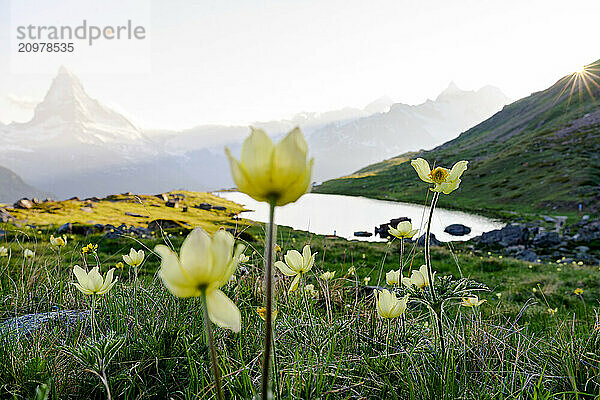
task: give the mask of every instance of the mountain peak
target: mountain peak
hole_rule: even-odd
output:
[[[39,127],[60,126],[61,133],[70,132],[78,132],[79,140],[85,142],[94,142],[117,141],[141,138],[141,133],[130,121],[120,114],[106,107],[88,95],[78,77],[65,67],[61,66],[42,102],[36,106],[33,119],[25,125],[32,127]],[[92,137],[89,132],[99,130],[104,131],[96,137]]]

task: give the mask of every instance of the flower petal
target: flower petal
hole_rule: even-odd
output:
[[[191,281],[190,284],[195,285],[209,283],[209,278],[212,272],[212,253],[210,249],[211,245],[211,236],[203,229],[199,227],[191,231],[186,238],[183,243],[180,250],[180,261],[181,267],[186,273]]]
[[[209,277],[210,281],[227,281],[234,271],[230,271],[230,268],[233,254],[234,240],[235,242],[233,235],[225,230],[219,230],[213,235],[210,247],[210,250],[212,254],[212,265],[211,276]],[[238,264],[233,264],[234,268]]]
[[[272,177],[272,160],[274,148],[273,142],[263,130],[251,128],[252,130],[251,134],[243,143],[240,162],[247,174],[247,176],[252,178],[253,183],[263,190],[268,192],[271,185]]]
[[[289,268],[293,270],[294,271],[298,272],[302,271],[303,263],[303,259],[301,254],[296,250],[289,250],[284,257],[285,261]]]
[[[442,183],[439,187],[440,191],[444,193],[445,194],[450,194],[450,193],[458,188],[461,182],[461,179],[460,179],[455,180],[455,181],[447,183]]]
[[[210,320],[220,327],[230,329],[235,332],[239,332],[241,329],[241,315],[239,310],[235,304],[219,289],[207,292],[206,297],[207,309]]]
[[[308,147],[303,135],[299,128],[297,127],[290,132],[275,146],[273,154],[272,175],[274,187],[278,190],[283,191],[305,174]]]
[[[88,283],[88,275],[85,270],[78,265],[73,266],[73,272],[79,284],[83,287],[87,287]]]
[[[158,274],[169,291],[177,297],[187,297],[198,296],[200,292],[190,279],[189,275],[185,272],[181,266],[177,255],[170,249],[166,246],[162,245],[157,245],[154,250],[161,258],[161,265]]]
[[[298,274],[298,272],[293,270],[288,267],[288,265],[281,261],[276,261],[274,265],[275,265],[275,267],[279,269],[280,272],[287,276],[294,276]]]
[[[297,274],[290,286],[289,291],[290,293],[296,291],[299,285],[301,275],[299,274]]]
[[[454,164],[454,165],[451,170],[447,179],[448,182],[451,182],[455,181],[461,177],[461,176],[467,168],[469,162],[464,160],[463,160]]]
[[[411,161],[411,164],[417,173],[420,179],[428,183],[433,183],[429,175],[431,171],[430,167],[427,161],[422,158],[418,158],[416,159]]]

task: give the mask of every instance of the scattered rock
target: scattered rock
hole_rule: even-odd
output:
[[[93,208],[88,206],[84,206],[86,207],[81,207],[80,210],[86,212],[93,212]]]
[[[153,232],[158,231],[162,229],[183,228],[188,228],[189,226],[188,224],[182,221],[178,221],[169,219],[156,219],[148,223],[148,229]]]
[[[504,247],[517,245],[526,244],[529,236],[528,228],[519,224],[511,224],[499,229],[483,233],[478,239],[480,243],[491,245],[499,245]]]
[[[211,204],[207,203],[200,203],[199,205],[195,205],[194,207],[199,209],[206,210],[211,210],[212,206]]]
[[[537,247],[547,248],[549,247],[553,247],[561,243],[560,235],[556,232],[549,232],[541,231],[534,237],[533,241],[533,245]]]
[[[66,200],[76,201],[80,201],[80,198],[76,196],[74,196],[68,199]]]
[[[178,200],[169,200],[164,204],[168,207],[174,208],[178,208],[180,203]]]
[[[188,212],[188,206],[183,206],[182,211],[183,212]]]
[[[0,323],[0,334],[10,336],[15,335],[17,338],[31,335],[42,328],[50,326],[61,326],[69,329],[85,321],[89,315],[89,311],[68,310],[58,311],[40,313],[33,313],[9,319]]]
[[[125,215],[133,217],[142,218],[149,218],[148,216],[134,213],[129,212],[125,212]]]
[[[57,233],[59,234],[72,233],[72,223],[65,223],[58,228]]]
[[[222,206],[212,206],[213,211],[214,210],[225,211],[226,209],[226,207]]]
[[[574,248],[577,253],[587,253],[590,249],[589,247],[585,246],[578,246]]]
[[[433,246],[441,246],[443,243],[436,239],[435,235],[432,233],[430,233],[430,245]],[[420,237],[418,238],[417,242],[417,246],[421,247],[424,246],[426,237],[426,233],[425,233]]]
[[[515,254],[515,258],[525,261],[530,262],[536,262],[539,258],[537,254],[537,253],[530,249],[523,249]]]
[[[2,208],[0,208],[0,222],[4,223],[8,222],[14,218],[8,211]]]
[[[158,198],[165,202],[167,202],[169,199],[167,194],[163,193],[161,194],[154,195]]]
[[[444,232],[454,236],[461,236],[469,234],[471,232],[471,228],[461,224],[451,224],[445,228]]]
[[[33,202],[32,202],[26,198],[23,198],[14,203],[14,208],[21,209],[30,209],[34,206]]]

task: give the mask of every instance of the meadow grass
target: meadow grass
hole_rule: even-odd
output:
[[[440,283],[443,276],[464,277],[481,283],[479,296],[488,301],[478,308],[458,307],[458,299],[445,304],[444,323],[447,353],[443,356],[437,348],[429,311],[418,301],[420,294],[414,292],[404,319],[384,320],[377,315],[371,290],[365,288],[364,278],[370,278],[369,285],[376,285],[382,271],[381,286],[385,286],[385,271],[399,268],[399,242],[369,243],[330,238],[279,227],[276,241],[284,251],[301,248],[308,243],[318,252],[316,265],[303,283],[314,283],[318,297],[288,292],[289,280],[277,273],[275,287],[276,308],[273,385],[275,399],[340,398],[381,398],[400,399],[597,398],[600,352],[597,329],[598,267],[582,265],[534,264],[503,258],[459,244],[432,249],[432,264]],[[33,398],[37,388],[47,387],[51,399],[108,397],[101,378],[105,376],[113,398],[200,399],[214,398],[214,389],[200,299],[177,299],[167,291],[156,274],[161,259],[151,251],[156,244],[166,242],[178,251],[186,232],[174,229],[156,237],[107,239],[99,233],[85,237],[73,235],[60,253],[49,245],[49,231],[7,227],[5,246],[10,248],[10,257],[0,258],[0,320],[31,313],[59,310],[90,310],[91,300],[69,283],[76,281],[71,271],[74,264],[94,266],[99,260],[103,274],[133,248],[146,250],[146,258],[140,270],[140,285],[134,293],[132,270],[117,270],[119,281],[110,293],[99,297],[96,313],[97,331],[92,339],[89,317],[71,326],[51,325],[26,337],[4,332],[0,352],[0,391],[2,398]],[[262,271],[265,233],[262,225],[252,225],[246,229],[248,262],[238,268],[235,281],[222,288],[242,311],[241,333],[214,327],[225,398],[253,398],[260,390],[263,322],[256,309],[263,304]],[[407,245],[405,274],[424,263],[422,249]],[[80,253],[87,243],[98,244],[97,256]],[[323,271],[336,271],[336,277],[327,283],[318,278]],[[32,259],[22,258],[25,247],[36,251]],[[584,289],[582,295],[573,294],[577,287]],[[347,271],[355,267],[354,276]]]

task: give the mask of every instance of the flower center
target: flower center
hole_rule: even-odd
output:
[[[429,175],[432,180],[436,183],[440,184],[445,182],[449,174],[449,170],[445,168],[441,167],[436,167],[435,169],[431,171]]]

